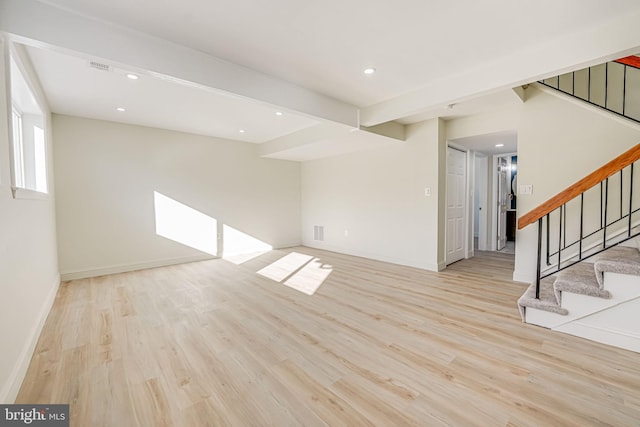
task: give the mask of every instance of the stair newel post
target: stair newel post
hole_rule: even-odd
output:
[[[542,225],[543,221],[541,217],[538,221],[538,231],[537,264],[536,283],[535,296],[536,300],[540,298],[540,286],[541,268],[542,256],[541,252],[542,248]]]

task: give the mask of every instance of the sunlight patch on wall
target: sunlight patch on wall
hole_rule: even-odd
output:
[[[295,252],[292,252],[257,272],[258,274],[285,285],[308,295],[313,295],[326,279],[332,271],[332,266],[322,263],[319,258]]]
[[[272,246],[246,233],[245,233],[225,224],[223,226],[223,258],[236,264],[241,264],[266,252],[272,250]]]
[[[217,235],[217,220],[209,216],[160,193],[154,191],[154,198],[156,229],[156,234],[179,243],[209,254],[217,256],[218,252]]]

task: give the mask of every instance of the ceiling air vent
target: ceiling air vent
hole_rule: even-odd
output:
[[[109,65],[95,61],[90,61],[90,66],[95,69],[102,71],[109,71],[111,70]]]

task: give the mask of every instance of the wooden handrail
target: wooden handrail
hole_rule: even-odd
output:
[[[640,68],[640,57],[634,55],[626,57],[613,61],[623,64],[634,67],[635,68]]]
[[[537,221],[541,218],[607,178],[640,159],[640,144],[638,144],[572,185],[519,218],[518,223],[518,229],[521,229]]]

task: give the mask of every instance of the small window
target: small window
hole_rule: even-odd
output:
[[[12,128],[13,186],[15,190],[29,190],[41,193],[48,193],[47,174],[47,167],[46,136],[44,124],[44,116],[31,88],[20,68],[12,51],[10,64],[12,114]],[[17,195],[18,191],[13,192]]]

